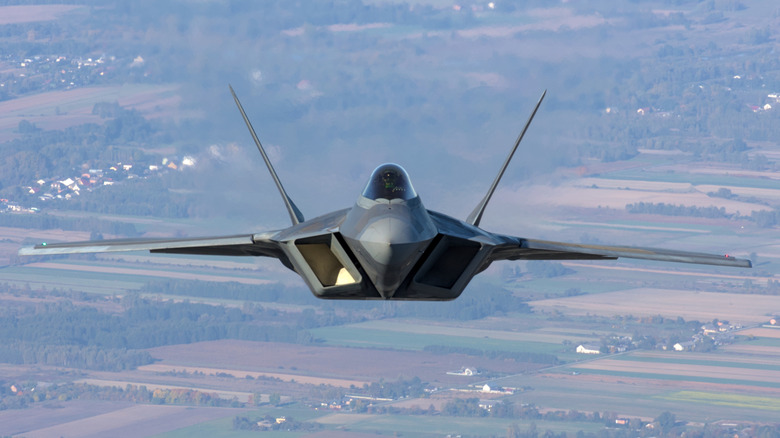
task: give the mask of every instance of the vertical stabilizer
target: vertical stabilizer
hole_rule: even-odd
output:
[[[231,93],[256,145],[259,150],[276,185],[282,197],[291,219],[293,226],[305,220],[301,212],[287,194],[271,163],[244,110],[237,96],[232,87],[229,85]]]
[[[547,91],[545,90],[538,101],[534,109],[524,127],[522,131],[519,135],[512,149],[484,198],[481,201],[471,213],[466,220],[467,223],[475,226],[479,226],[483,213],[507,167],[524,136],[545,96]]]

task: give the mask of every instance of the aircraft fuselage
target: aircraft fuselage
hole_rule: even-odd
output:
[[[285,247],[294,270],[304,278],[317,297],[324,298],[353,298],[357,296],[379,299],[422,299],[439,300],[456,298],[480,267],[487,247],[477,240],[469,240],[470,237],[481,236],[484,232],[468,225],[452,218],[442,221],[445,216],[428,211],[414,190],[405,171],[396,164],[384,164],[375,169],[367,186],[353,207],[343,213],[343,219],[331,218],[339,224],[328,234],[287,240]],[[467,233],[452,233],[453,229],[461,229]],[[311,220],[320,224],[323,217]],[[300,236],[299,230],[290,237]]]

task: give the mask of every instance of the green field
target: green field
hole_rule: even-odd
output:
[[[690,365],[713,366],[776,371],[780,371],[780,364],[775,365],[760,363],[753,363],[734,360],[728,356],[711,354],[712,359],[686,359],[683,355],[679,358],[663,357],[656,357],[640,355],[626,354],[628,355],[613,356],[609,359],[637,362],[660,363],[669,363],[685,365]]]
[[[775,411],[780,411],[780,399],[775,398],[751,396],[736,394],[718,393],[694,391],[681,391],[659,397],[665,400],[683,401],[693,403],[735,407],[749,409],[755,409]]]
[[[214,437],[237,438],[244,438],[261,436],[265,438],[293,438],[303,436],[308,432],[266,431],[261,432],[255,431],[233,430],[233,416],[220,419],[206,422],[153,436],[157,438],[207,438]],[[276,417],[284,416],[299,421],[311,421],[325,414],[311,409],[291,407],[280,408],[267,407],[238,414],[236,416],[245,417],[251,420],[269,415]]]
[[[529,430],[531,423],[535,424],[536,429],[542,432],[549,430],[559,433],[563,432],[574,434],[581,430],[588,432],[595,432],[603,429],[603,423],[565,422],[536,421],[526,420],[494,418],[471,418],[436,416],[414,416],[380,415],[378,416],[369,416],[364,420],[355,422],[347,426],[344,430],[371,432],[376,431],[384,434],[396,432],[406,437],[440,437],[448,434],[474,436],[498,435],[503,437],[507,432],[508,428],[515,424],[523,431]]]
[[[558,433],[563,432],[573,434],[579,431],[594,432],[603,429],[603,424],[586,422],[556,422],[490,418],[462,418],[439,416],[425,416],[350,414],[334,414],[330,416],[326,414],[321,419],[325,430],[341,430],[353,432],[378,433],[384,435],[396,433],[406,437],[416,437],[423,438],[440,437],[447,434],[460,434],[472,436],[497,435],[501,436],[514,424],[522,431],[528,431],[533,422],[537,430],[543,432],[548,430]],[[156,435],[155,438],[201,438],[218,436],[231,438],[258,437],[258,432],[232,430],[232,418],[224,418]],[[308,435],[313,432],[268,431],[260,433],[263,437],[276,438],[291,438]],[[311,416],[307,417],[287,414],[277,410],[273,415],[284,415],[300,420],[312,420]],[[265,410],[240,415],[251,419],[265,415]]]
[[[661,172],[654,172],[649,169],[641,173],[631,170],[626,171],[622,170],[600,175],[599,178],[610,179],[621,179],[643,181],[682,183],[689,183],[695,185],[711,185],[745,187],[758,188],[777,189],[777,181],[771,179],[757,178],[749,178],[737,176],[685,173]]]
[[[294,438],[303,436],[307,434],[306,432],[270,431],[265,431],[261,432],[246,430],[233,430],[233,418],[226,418],[200,424],[161,434],[152,436],[156,438],[209,438],[213,437],[228,438],[247,438],[260,436],[264,438]],[[253,418],[249,415],[248,418]]]
[[[57,289],[64,291],[71,290],[99,294],[109,294],[125,292],[129,290],[137,290],[147,281],[137,276],[109,274],[105,273],[80,272],[55,269],[48,269],[29,267],[9,267],[0,270],[0,282],[21,287],[29,286],[34,289],[43,288],[48,290]]]
[[[348,346],[353,347],[410,350],[421,350],[430,345],[441,345],[453,347],[461,347],[485,350],[557,354],[561,352],[562,348],[561,344],[549,344],[549,343],[478,338],[463,336],[404,332],[356,327],[347,324],[346,326],[328,327],[313,329],[311,331],[314,337],[323,340],[326,345]]]
[[[755,346],[771,347],[775,347],[780,348],[780,338],[757,337],[758,338],[744,342],[744,345]]]
[[[610,370],[584,369],[576,368],[582,374],[587,374],[604,375],[631,378],[652,379],[668,381],[693,382],[746,386],[780,388],[780,383],[770,382],[764,382],[752,380],[731,379],[726,376],[723,378],[696,376],[688,376],[660,373],[633,372],[629,372]]]

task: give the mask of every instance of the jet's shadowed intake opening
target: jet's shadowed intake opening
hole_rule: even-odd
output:
[[[415,281],[419,283],[446,289],[451,289],[459,279],[482,247],[479,243],[463,239],[454,238],[449,236],[442,236],[435,248],[415,277]]]
[[[351,263],[345,263],[349,258],[345,251],[334,236],[319,236],[311,238],[296,240],[295,245],[316,277],[323,287],[339,286],[353,284],[360,282],[360,275]]]

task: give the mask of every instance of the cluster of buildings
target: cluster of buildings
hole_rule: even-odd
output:
[[[712,346],[716,347],[722,345],[732,343],[734,339],[734,332],[743,328],[740,324],[731,324],[727,321],[715,321],[715,322],[702,325],[699,331],[688,340],[678,342],[671,346],[674,351],[691,351],[696,349],[698,345],[704,345],[708,340],[712,342]],[[637,348],[637,343],[629,336],[614,336],[605,343],[584,343],[577,346],[575,352],[581,354],[590,354],[595,355],[605,353],[618,353]],[[661,343],[655,346],[660,350],[666,350],[670,348],[666,343]]]
[[[4,77],[0,77],[0,89],[4,88],[11,89],[15,88],[25,81],[30,77],[37,76],[44,76],[44,86],[50,90],[67,89],[95,84],[117,69],[119,64],[115,56],[85,57],[69,58],[65,56],[35,56],[27,58],[18,59],[11,55],[6,55],[2,60],[5,68],[3,70],[9,74]]]
[[[137,166],[127,163],[117,163],[105,169],[90,169],[79,175],[75,175],[64,178],[39,179],[29,186],[23,187],[26,192],[41,201],[48,201],[56,199],[68,200],[80,195],[84,191],[91,191],[99,187],[109,186],[122,181],[157,175],[170,170],[179,170],[196,165],[195,159],[186,155],[181,161],[164,158],[160,163],[146,166]],[[0,199],[0,212],[31,213],[37,212],[39,208],[31,207],[26,207],[6,199]]]

